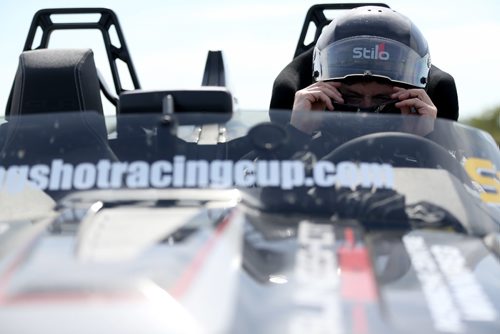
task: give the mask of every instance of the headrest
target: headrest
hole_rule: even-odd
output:
[[[21,54],[18,69],[15,78],[10,115],[18,115],[55,112],[93,110],[103,115],[98,78],[93,56],[93,52],[89,49],[39,49],[41,50],[26,51]]]

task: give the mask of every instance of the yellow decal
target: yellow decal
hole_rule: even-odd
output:
[[[500,204],[500,172],[497,172],[495,167],[491,161],[477,158],[470,158],[466,160],[464,167],[472,181],[476,182],[485,190],[479,195],[484,202],[492,204]]]

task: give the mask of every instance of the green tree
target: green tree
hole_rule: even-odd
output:
[[[500,106],[492,109],[486,110],[479,115],[475,117],[465,120],[464,123],[472,126],[486,131],[490,133],[498,144],[500,145]]]

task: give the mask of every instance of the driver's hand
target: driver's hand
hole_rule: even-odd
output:
[[[334,109],[332,101],[333,100],[339,103],[344,103],[342,96],[338,89],[342,83],[336,82],[317,82],[295,93],[294,103],[292,108],[291,125],[300,130],[306,133],[311,134],[320,127],[320,117],[311,117],[307,111],[315,112],[327,110],[333,111]]]
[[[392,98],[401,100],[394,105],[400,109],[403,115],[413,114],[412,110],[416,111],[416,114],[424,117],[414,118],[412,117],[404,119],[403,126],[403,131],[419,135],[424,136],[430,133],[434,130],[434,121],[437,116],[437,109],[424,89],[406,89],[398,87],[394,87],[394,93],[390,96]]]
[[[412,114],[413,109],[418,115],[424,116],[428,116],[435,119],[437,116],[437,109],[428,95],[424,89],[407,89],[399,87],[394,87],[394,92],[391,96],[391,98],[401,100],[394,105],[400,109],[403,115]]]
[[[434,123],[435,119],[430,117],[405,117],[401,126],[401,131],[408,133],[415,134],[421,136],[425,136],[431,133],[434,129]]]

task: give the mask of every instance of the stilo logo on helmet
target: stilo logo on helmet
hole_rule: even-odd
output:
[[[389,60],[390,56],[390,54],[386,51],[385,50],[385,44],[383,43],[379,43],[381,44],[377,44],[374,48],[354,47],[352,51],[353,55],[353,59],[361,59],[361,58],[365,59],[378,60],[378,59],[383,60]]]

